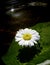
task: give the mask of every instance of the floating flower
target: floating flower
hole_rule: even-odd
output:
[[[39,33],[35,30],[30,29],[26,28],[24,29],[20,29],[22,30],[17,31],[17,33],[15,37],[15,41],[17,41],[19,45],[25,46],[29,46],[30,47],[35,45],[33,44],[37,44],[37,42],[40,38],[40,37]]]

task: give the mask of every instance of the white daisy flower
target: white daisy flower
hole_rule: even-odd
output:
[[[40,37],[39,33],[35,30],[30,29],[26,28],[24,29],[20,29],[22,30],[17,31],[17,33],[15,37],[15,41],[18,42],[19,45],[25,46],[29,46],[30,47],[35,45],[33,44],[37,44],[37,42],[40,38]]]

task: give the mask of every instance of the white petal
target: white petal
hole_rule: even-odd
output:
[[[40,35],[38,38],[38,35],[35,39],[35,40],[39,40],[40,39]]]
[[[36,41],[32,41],[36,44],[38,43]]]
[[[24,29],[20,29],[19,32],[21,34],[25,33],[24,32]]]
[[[20,34],[16,34],[15,38],[16,37],[22,37],[22,35]]]
[[[30,47],[35,45],[31,42],[29,42],[28,46]]]
[[[35,40],[39,41],[38,40],[40,39],[36,37]]]
[[[35,38],[32,38],[30,41],[36,44],[37,44],[37,40],[36,42]]]
[[[23,29],[26,30],[30,30],[27,28]]]
[[[32,46],[34,46],[34,44],[31,40],[29,43],[30,48]]]
[[[21,38],[15,38],[15,42],[16,40],[17,42],[23,39]]]
[[[36,30],[32,30],[33,35],[39,34]]]
[[[24,43],[24,47],[25,45],[26,47],[29,45],[29,41],[25,41]]]
[[[33,36],[38,36],[38,34],[36,33],[34,33]]]
[[[35,33],[33,32],[32,29],[28,29],[27,32],[31,34]]]
[[[40,36],[38,35],[33,35],[32,38],[32,40],[39,40],[40,38]]]
[[[25,28],[24,31],[24,33],[29,33],[29,29],[27,28]]]
[[[22,39],[21,42],[20,40],[18,44],[23,46],[24,45],[24,41]]]

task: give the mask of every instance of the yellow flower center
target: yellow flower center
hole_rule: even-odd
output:
[[[32,35],[28,33],[24,33],[26,34],[23,34],[23,39],[26,40],[30,40],[32,36]]]

